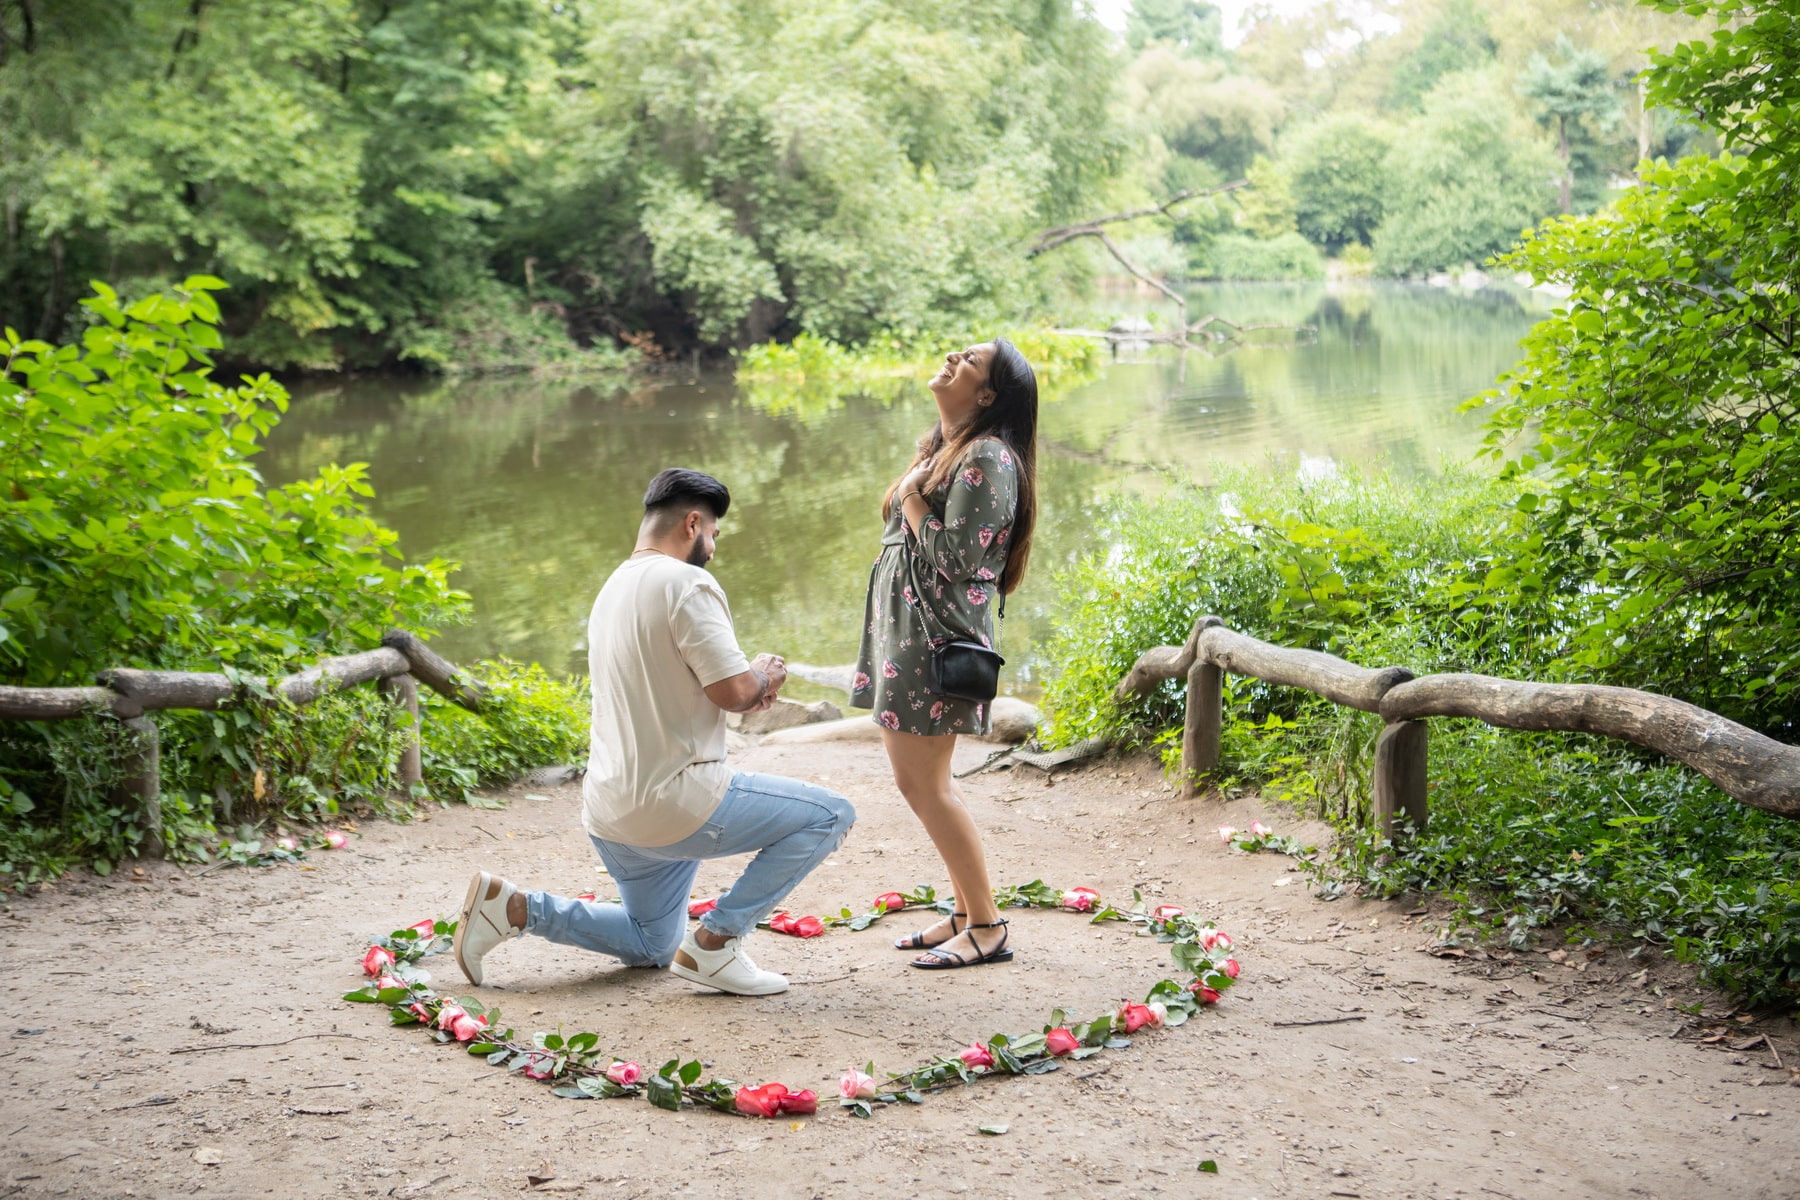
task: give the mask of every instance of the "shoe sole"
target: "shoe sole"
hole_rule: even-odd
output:
[[[728,994],[753,997],[779,994],[788,990],[789,982],[784,979],[778,986],[757,990],[743,990],[725,986],[693,969],[685,967],[677,961],[668,968],[670,972],[678,977]]]
[[[1011,962],[1014,952],[1009,948],[989,955],[958,962],[942,961],[927,962],[914,960],[909,964],[917,969],[930,970],[952,970],[996,963]]]
[[[480,969],[471,970],[463,956],[465,933],[468,929],[474,909],[484,895],[490,882],[490,876],[485,871],[477,873],[470,883],[459,917],[458,927],[453,939],[453,955],[459,968],[474,986],[481,986],[482,974]]]

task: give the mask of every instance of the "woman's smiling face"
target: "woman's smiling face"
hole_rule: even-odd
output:
[[[928,383],[938,402],[939,411],[947,428],[965,423],[984,402],[991,402],[994,394],[989,385],[989,373],[995,350],[993,343],[986,342],[946,354],[944,368]]]

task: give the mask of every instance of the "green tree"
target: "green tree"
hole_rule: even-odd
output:
[[[1415,274],[1480,261],[1513,245],[1522,231],[1550,212],[1554,203],[1550,186],[1558,165],[1553,152],[1515,110],[1507,91],[1491,71],[1447,76],[1425,98],[1423,112],[1399,131],[1385,165],[1389,180],[1383,221],[1372,243],[1379,266],[1390,274]]]
[[[1314,243],[1334,253],[1353,243],[1369,244],[1382,219],[1387,188],[1386,160],[1392,148],[1392,137],[1384,123],[1366,115],[1350,112],[1330,114],[1286,137],[1282,161],[1292,194],[1298,231]]]
[[[1387,96],[1389,107],[1404,110],[1416,110],[1422,107],[1429,93],[1447,76],[1484,67],[1494,60],[1497,46],[1489,32],[1486,14],[1471,0],[1450,0],[1427,29],[1418,47],[1394,70]]]
[[[1529,100],[1540,123],[1553,131],[1562,168],[1559,180],[1558,211],[1565,214],[1574,211],[1578,188],[1583,209],[1590,209],[1599,203],[1605,186],[1603,144],[1620,126],[1621,99],[1604,54],[1575,47],[1564,34],[1557,35],[1557,63],[1540,54],[1532,57],[1520,79],[1520,92]]]
[[[1216,59],[1228,56],[1223,43],[1222,15],[1217,6],[1202,0],[1132,0],[1125,32],[1128,46],[1138,54],[1156,42],[1171,47],[1186,57],[1201,59]]]
[[[1800,175],[1800,15],[1784,0],[1720,0],[1704,6],[1723,26],[1711,40],[1686,42],[1653,59],[1649,98],[1672,111],[1693,114],[1718,129],[1730,153],[1655,167],[1607,213],[1551,222],[1509,259],[1509,264],[1573,289],[1569,305],[1528,337],[1525,357],[1496,394],[1495,438],[1513,440],[1510,470],[1542,480],[1521,499],[1516,559],[1488,579],[1495,596],[1527,596],[1555,613],[1550,646],[1580,673],[1664,690],[1793,739],[1800,708],[1800,509],[1800,376],[1796,180]]]

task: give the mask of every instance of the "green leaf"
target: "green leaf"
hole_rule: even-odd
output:
[[[698,1081],[703,1071],[703,1064],[695,1059],[682,1065],[679,1069],[678,1075],[682,1085],[691,1085]]]
[[[981,1134],[992,1136],[998,1136],[1005,1135],[1009,1130],[1010,1126],[1007,1124],[984,1124],[977,1127]]]
[[[1200,1161],[1198,1168],[1200,1172],[1212,1174],[1219,1174],[1219,1169],[1215,1160],[1208,1159]]]
[[[679,1111],[681,1104],[681,1095],[680,1086],[666,1074],[658,1073],[647,1080],[645,1089],[647,1097],[651,1104],[670,1111]]]

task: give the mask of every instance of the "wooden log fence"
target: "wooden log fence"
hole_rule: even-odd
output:
[[[1223,675],[1228,672],[1307,690],[1338,704],[1379,715],[1385,723],[1375,746],[1371,807],[1376,826],[1394,835],[1408,822],[1421,832],[1427,823],[1428,717],[1467,717],[1498,727],[1597,734],[1641,745],[1691,767],[1739,802],[1800,820],[1800,747],[1781,743],[1702,708],[1664,696],[1628,688],[1519,681],[1469,674],[1416,676],[1404,667],[1365,668],[1328,654],[1273,645],[1230,630],[1214,615],[1197,619],[1184,646],[1157,646],[1143,653],[1115,688],[1121,701],[1174,678],[1188,681],[1181,768],[1184,796],[1198,795],[1201,781],[1218,767],[1223,714]]]
[[[266,679],[207,672],[162,671],[116,668],[101,672],[94,687],[29,688],[0,685],[0,720],[53,721],[99,716],[117,721],[124,769],[117,798],[138,810],[146,833],[146,853],[155,858],[161,852],[160,739],[151,711],[179,709],[208,711],[235,705],[284,704],[302,708],[323,697],[371,682],[391,701],[413,717],[398,764],[399,784],[408,791],[422,779],[419,730],[418,682],[471,712],[480,712],[484,697],[482,689],[408,630],[389,630],[378,649],[326,659],[284,678]]]

